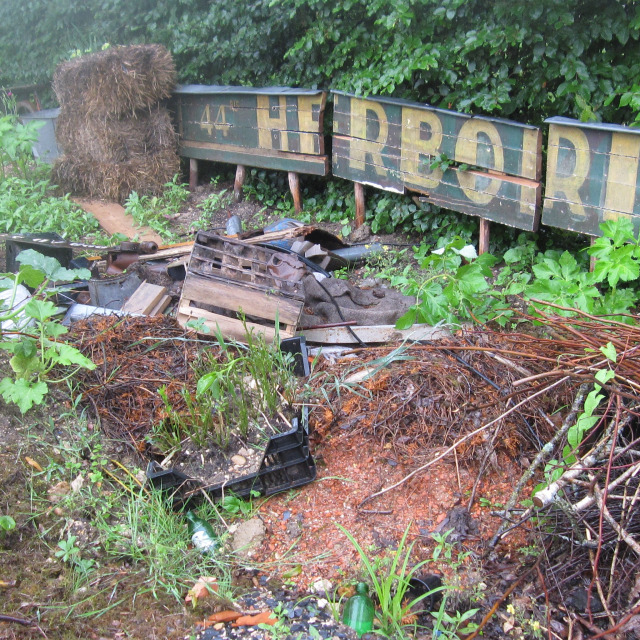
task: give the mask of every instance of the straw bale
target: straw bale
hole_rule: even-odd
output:
[[[174,63],[169,52],[161,45],[149,44],[117,47],[112,47],[107,50],[79,57],[60,64],[54,74],[53,87],[62,108],[71,107],[76,110],[82,110],[88,115],[116,116],[133,115],[137,110],[148,109],[162,99],[169,97],[174,86],[176,76]]]
[[[117,163],[92,160],[73,155],[63,155],[56,160],[52,169],[52,178],[59,187],[76,195],[99,198],[124,203],[133,190],[140,194],[159,195],[164,185],[172,179],[179,169],[179,158],[173,149],[164,149],[151,154],[135,157],[126,162]]]
[[[173,127],[168,111],[162,107],[155,107],[148,111],[138,112],[132,117],[112,117],[90,118],[83,117],[72,109],[62,109],[57,121],[56,134],[58,142],[66,154],[106,163],[127,162],[134,158],[167,150],[177,151],[177,135]]]

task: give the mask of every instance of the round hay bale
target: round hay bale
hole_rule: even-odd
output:
[[[170,181],[179,170],[179,158],[175,150],[165,149],[146,155],[133,158],[126,162],[116,163],[102,162],[71,155],[64,155],[58,158],[52,168],[52,179],[62,190],[78,195],[115,201],[123,204],[133,190],[142,195],[160,195],[165,184]]]
[[[90,159],[95,161],[112,163],[125,162],[137,157],[156,153],[166,149],[174,151],[177,149],[177,135],[174,129],[167,109],[163,107],[156,107],[144,112],[137,112],[133,117],[119,117],[87,118],[72,109],[62,109],[57,121],[56,134],[58,142],[66,154]]]
[[[60,64],[54,73],[53,87],[62,108],[69,106],[88,115],[101,116],[115,116],[132,115],[138,110],[148,109],[160,100],[169,97],[175,84],[176,73],[174,63],[167,49],[161,45],[150,44],[115,47],[99,52],[76,58]]]

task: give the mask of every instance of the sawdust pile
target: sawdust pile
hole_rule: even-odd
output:
[[[135,45],[126,47],[117,47],[62,63],[55,72],[53,86],[61,106],[56,133],[58,142],[64,153],[53,166],[53,180],[64,190],[77,195],[102,198],[123,203],[132,191],[148,194],[158,194],[162,188],[178,172],[177,138],[167,110],[160,102],[169,97],[175,82],[175,69],[169,52],[161,45]]]

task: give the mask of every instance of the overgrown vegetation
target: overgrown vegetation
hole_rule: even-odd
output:
[[[117,0],[107,4],[93,0],[84,3],[68,0],[51,5],[44,0],[35,0],[16,13],[6,2],[0,9],[0,18],[5,28],[0,38],[0,86],[47,82],[56,64],[76,50],[97,50],[100,43],[125,44],[159,41],[173,52],[182,82],[214,84],[316,86],[340,89],[362,94],[391,95],[464,111],[481,112],[512,117],[531,124],[540,124],[546,116],[561,115],[618,123],[636,122],[639,112],[638,61],[627,54],[637,46],[640,30],[640,8],[636,3],[542,0],[530,11],[514,14],[512,2],[501,0],[487,4],[479,0],[404,0],[392,3],[382,0],[327,3],[322,0],[261,0],[252,3],[250,12],[244,4],[206,4],[192,0],[176,4],[167,0],[141,6]]]
[[[245,440],[250,430],[264,433],[265,439],[277,432],[277,426],[282,420],[278,414],[292,412],[298,385],[292,371],[292,356],[279,351],[279,340],[267,345],[263,335],[248,329],[246,335],[246,345],[226,340],[219,330],[213,348],[202,352],[200,358],[191,365],[197,381],[194,395],[185,387],[181,391],[185,409],[177,410],[169,401],[164,387],[159,390],[165,406],[166,417],[155,429],[151,437],[166,451],[179,447],[186,437],[195,447],[215,446],[224,449],[228,447],[231,430]]]
[[[49,180],[50,168],[46,165],[33,162],[32,147],[37,138],[41,122],[30,121],[25,124],[21,123],[16,112],[16,101],[14,96],[8,92],[0,91],[0,98],[3,113],[0,117],[0,209],[2,213],[0,220],[0,232],[28,233],[41,232],[56,232],[71,240],[80,240],[98,232],[99,226],[95,218],[81,209],[71,201],[68,195],[61,197]]]
[[[0,282],[0,292],[4,293],[0,308],[0,323],[2,327],[1,349],[12,354],[9,364],[14,373],[14,377],[4,377],[0,382],[0,393],[6,402],[15,403],[23,413],[43,402],[51,384],[62,382],[72,377],[79,366],[91,369],[96,366],[75,347],[64,342],[61,338],[68,330],[57,317],[61,311],[52,300],[57,291],[50,285],[56,282],[70,282],[81,277],[91,277],[88,270],[71,270],[62,268],[55,258],[46,257],[32,249],[20,253],[17,259],[22,264],[17,274],[4,274]],[[34,289],[32,295],[23,287],[23,283]],[[61,374],[62,378],[54,379],[55,371]],[[62,368],[72,369],[62,375]]]

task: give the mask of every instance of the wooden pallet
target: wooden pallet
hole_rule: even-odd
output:
[[[304,302],[300,283],[292,281],[290,276],[282,277],[280,273],[283,261],[287,265],[300,266],[300,274],[304,273],[304,265],[297,259],[267,248],[255,246],[201,231],[196,239],[188,267],[177,314],[178,322],[184,327],[189,320],[202,320],[209,333],[213,335],[219,328],[224,336],[240,341],[245,341],[247,331],[262,333],[268,342],[274,341],[277,332],[283,337],[292,337],[296,332]]]

